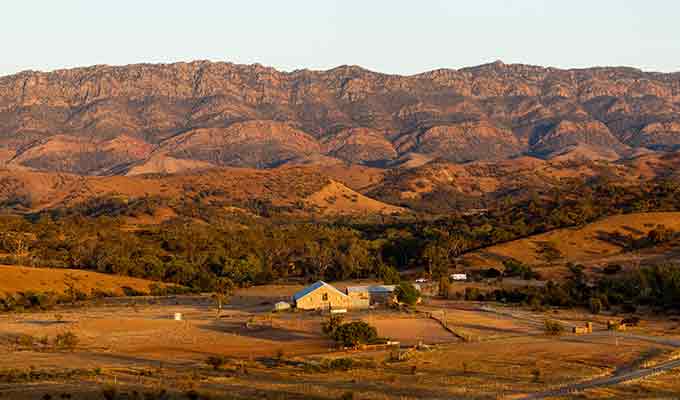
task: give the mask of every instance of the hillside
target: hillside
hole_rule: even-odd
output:
[[[76,288],[89,295],[94,290],[121,295],[125,294],[122,288],[126,287],[149,294],[149,285],[153,283],[152,281],[121,276],[103,274],[90,271],[46,268],[36,268],[17,266],[0,266],[0,296],[21,292],[55,292],[61,294],[67,289],[66,283],[70,278],[74,278]]]
[[[238,168],[217,168],[172,174],[144,174],[129,176],[90,177],[64,173],[52,173],[23,170],[0,170],[0,205],[7,211],[25,213],[62,209],[77,209],[79,213],[95,216],[99,213],[114,213],[118,207],[133,208],[136,203],[148,205],[198,208],[203,207],[249,207],[278,209],[285,213],[338,215],[399,213],[405,210],[367,197],[338,182],[344,181],[351,185],[362,186],[367,184],[366,180],[379,179],[379,174],[370,179],[371,170],[340,167],[328,169],[321,169],[314,166],[296,166],[265,170]]]
[[[471,266],[482,267],[498,267],[502,265],[502,261],[508,259],[514,259],[533,266],[541,266],[553,263],[563,264],[567,262],[582,263],[591,266],[608,262],[611,258],[626,251],[622,244],[621,235],[629,235],[633,238],[639,238],[645,235],[660,224],[675,231],[680,230],[680,212],[663,212],[661,213],[642,213],[612,216],[580,227],[560,229],[518,240],[493,246],[466,254],[462,260]],[[634,259],[635,255],[629,254],[622,258],[630,261]]]
[[[420,210],[444,212],[479,207],[489,200],[510,199],[525,199],[533,193],[543,193],[571,186],[605,181],[616,185],[631,186],[662,179],[677,181],[680,164],[680,152],[663,154],[647,153],[617,161],[607,157],[606,153],[594,153],[594,149],[575,147],[549,160],[529,156],[497,161],[479,161],[459,164],[442,161],[434,161],[410,168],[401,168],[387,171],[382,180],[366,188],[365,193],[369,196],[391,204],[406,206]]]
[[[616,159],[644,152],[676,151],[680,145],[680,74],[649,73],[629,68],[594,68],[566,70],[526,65],[508,65],[500,62],[457,70],[442,69],[411,76],[387,75],[348,65],[325,71],[282,72],[263,66],[200,61],[189,63],[86,67],[45,73],[29,71],[0,78],[0,162],[7,167],[86,175],[111,175],[190,172],[216,166],[270,168],[289,163],[349,163],[380,167],[413,166],[432,159],[460,162],[504,160],[522,155],[550,159],[579,148],[576,157]]]
[[[377,201],[355,192],[339,182],[332,181],[329,184],[317,192],[306,198],[307,204],[319,209],[322,214],[331,215],[357,215],[388,214],[400,214],[405,212],[405,209]]]

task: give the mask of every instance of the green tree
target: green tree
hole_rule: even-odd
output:
[[[418,301],[420,299],[421,295],[417,288],[408,282],[402,282],[395,288],[395,294],[398,301],[405,304],[411,305],[415,305]]]
[[[233,291],[234,287],[233,281],[228,278],[218,278],[215,282],[214,288],[214,292],[213,296],[216,302],[217,308],[217,314],[219,318],[219,316],[223,307],[224,303],[228,302],[229,299]]]
[[[544,324],[544,332],[548,335],[553,336],[557,336],[561,335],[564,331],[564,327],[560,322],[552,320],[546,320]]]
[[[342,324],[335,329],[332,334],[332,339],[341,344],[347,347],[355,347],[361,344],[365,344],[369,343],[377,338],[377,332],[376,328],[363,321],[355,321],[348,323]]]
[[[602,310],[603,306],[602,301],[598,298],[591,298],[589,304],[591,313],[594,314],[599,314]]]

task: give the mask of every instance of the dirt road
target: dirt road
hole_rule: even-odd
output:
[[[680,358],[669,362],[662,363],[651,368],[640,369],[608,377],[599,378],[584,382],[565,386],[561,388],[533,394],[519,398],[522,400],[531,400],[565,396],[574,393],[589,389],[604,387],[615,385],[656,375],[662,373],[667,372],[680,367]]]

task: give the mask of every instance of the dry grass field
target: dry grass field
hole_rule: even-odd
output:
[[[646,234],[660,224],[675,230],[680,230],[680,212],[661,212],[620,215],[606,218],[582,227],[561,229],[523,239],[489,247],[466,255],[462,258],[472,266],[481,267],[500,266],[503,260],[510,258],[518,260],[526,264],[540,266],[555,262],[560,263],[570,262],[579,263],[587,263],[600,262],[621,253],[623,248],[607,237],[618,233],[638,238]],[[550,246],[559,251],[560,255],[556,260],[549,260],[541,249],[546,245]]]
[[[451,398],[474,399],[522,398],[526,394],[623,371],[676,349],[663,341],[680,339],[679,321],[651,317],[626,335],[616,338],[605,331],[606,316],[594,317],[578,310],[543,313],[515,308],[430,299],[415,312],[380,310],[348,313],[345,320],[364,320],[377,327],[379,335],[402,342],[401,350],[372,350],[340,351],[322,334],[321,325],[327,315],[315,312],[270,313],[272,303],[292,295],[301,285],[274,285],[238,290],[218,319],[210,296],[181,296],[162,298],[111,298],[46,312],[0,315],[0,379],[13,369],[15,373],[54,374],[48,378],[16,383],[0,380],[0,398],[41,400],[46,393],[55,398],[68,394],[77,399],[101,399],[105,388],[114,386],[120,399],[141,398],[163,389],[176,399],[187,399],[190,389],[209,399],[337,399],[351,391],[356,399],[390,399]],[[680,388],[670,372],[643,381],[583,392],[586,398],[634,398],[638,395],[668,394]],[[548,317],[571,327],[593,320],[596,333],[583,336],[568,334],[558,337],[545,336],[541,326]],[[73,332],[79,340],[75,349],[61,349],[49,345],[60,333]],[[444,328],[427,314],[443,314],[450,329],[474,338],[466,342]],[[218,355],[226,357],[226,364],[217,372],[206,364],[207,357]],[[183,321],[174,321],[174,313],[182,313]],[[72,377],[58,375],[58,371],[71,371]],[[351,359],[348,367],[335,359]],[[418,349],[419,342],[430,346]]]
[[[16,266],[0,266],[0,295],[22,292],[53,292],[61,294],[66,290],[66,283],[70,276],[75,280],[77,289],[88,294],[94,289],[117,295],[122,295],[124,286],[138,291],[148,293],[151,281],[127,277],[103,274],[90,271],[64,269],[36,268]]]

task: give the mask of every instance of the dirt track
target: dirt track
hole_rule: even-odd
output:
[[[521,398],[521,400],[526,400],[543,399],[563,396],[589,389],[611,386],[627,382],[645,378],[673,370],[680,367],[680,359],[666,362],[651,368],[645,368],[619,374],[613,376],[595,379],[586,382],[578,383],[540,393],[532,394]]]

